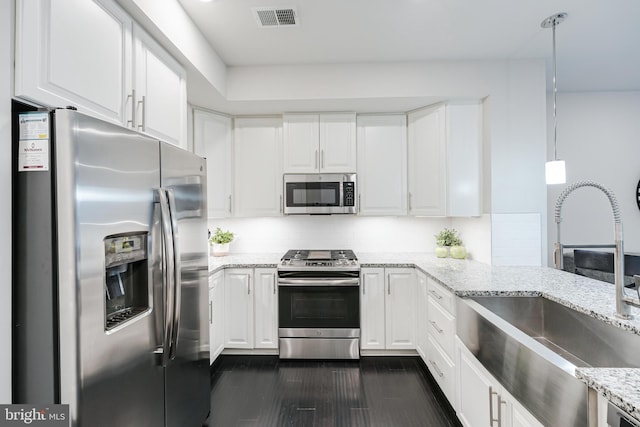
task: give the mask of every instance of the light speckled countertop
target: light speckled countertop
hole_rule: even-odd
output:
[[[430,277],[461,297],[489,295],[516,296],[542,296],[615,326],[640,335],[640,309],[632,308],[632,312],[635,316],[635,320],[621,320],[616,317],[614,285],[547,267],[508,267],[492,266],[470,260],[440,259],[429,253],[356,253],[362,267],[416,267],[423,271]],[[640,421],[640,369],[579,368],[577,372],[580,379],[635,417]],[[236,254],[218,258],[210,257],[209,262],[210,273],[226,268],[235,267],[276,267],[283,254]]]
[[[610,401],[633,417],[636,421],[640,422],[640,369],[618,368],[576,368],[576,377],[587,383],[589,387],[593,388],[603,395]]]

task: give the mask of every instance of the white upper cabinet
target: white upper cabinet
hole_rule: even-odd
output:
[[[208,218],[221,218],[230,217],[232,213],[231,172],[232,128],[232,118],[225,116],[195,109],[193,113],[193,123],[194,153],[206,158],[207,168],[207,190]]]
[[[37,103],[57,107],[74,106],[81,112],[143,132],[186,149],[186,94],[185,71],[164,50],[136,25],[129,15],[112,0],[17,0],[16,9],[15,95]]]
[[[353,173],[356,169],[356,117],[355,113],[329,113],[320,115],[320,172],[327,173]]]
[[[15,95],[35,102],[57,107],[72,105],[84,112],[122,125],[130,118],[131,104],[127,97],[131,93],[132,83],[131,65],[132,47],[132,19],[113,2],[99,2],[88,0],[17,0],[16,8]]]
[[[445,130],[446,124],[445,105],[434,108],[427,108],[408,114],[408,181],[409,215],[446,216],[446,145]]]
[[[356,169],[356,121],[354,113],[324,113],[320,114],[285,114],[283,118],[284,138],[284,173],[353,173]]]
[[[235,118],[233,151],[234,167],[234,189],[233,206],[234,216],[241,217],[278,216],[282,214],[282,190],[283,186],[282,171],[282,119],[265,117],[261,118]]]
[[[467,104],[447,104],[447,183],[448,201],[447,212],[448,216],[459,217],[480,216],[482,212],[482,105],[478,103],[471,103]]]
[[[357,123],[357,162],[359,209],[359,213],[363,215],[407,215],[407,185],[406,172],[407,166],[406,115],[368,115],[358,116]]]
[[[138,130],[164,141],[183,148],[187,149],[187,111],[186,72],[179,63],[172,58],[162,47],[138,26],[134,24],[134,33],[135,50],[134,61],[135,91],[135,116]]]
[[[409,215],[442,216],[478,216],[482,214],[481,199],[481,162],[482,156],[481,103],[469,104],[443,104],[408,113],[408,187]]]
[[[284,148],[284,157],[285,173],[296,173],[319,172],[319,115],[315,114],[286,114],[283,118]]]

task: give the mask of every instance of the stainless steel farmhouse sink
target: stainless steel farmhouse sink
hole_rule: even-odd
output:
[[[457,298],[457,334],[465,345],[497,380],[546,426],[586,426],[588,421],[588,390],[586,385],[575,377],[575,367],[640,367],[640,336],[621,329],[542,297],[514,297],[485,296],[481,297]]]

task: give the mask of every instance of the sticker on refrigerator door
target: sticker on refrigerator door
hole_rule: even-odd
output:
[[[49,139],[49,112],[27,112],[19,114],[19,140],[36,140]]]
[[[18,167],[18,171],[45,171],[49,170],[49,142],[48,138],[43,140],[19,140]]]

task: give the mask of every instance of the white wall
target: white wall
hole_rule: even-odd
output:
[[[460,237],[463,241],[463,245],[466,247],[469,258],[487,264],[493,264],[492,257],[492,238],[491,215],[485,214],[480,217],[466,218],[452,218],[450,226],[458,231]]]
[[[566,161],[567,175],[567,185],[581,180],[591,180],[601,184],[613,191],[620,205],[623,224],[625,251],[640,253],[640,212],[635,201],[636,186],[640,177],[640,92],[564,93],[559,93],[557,105],[558,133],[557,137],[558,157]],[[567,198],[562,207],[562,242],[572,244],[613,243],[613,221],[610,205],[605,195],[596,188],[579,188]],[[550,248],[556,240],[556,230],[554,220],[554,207],[558,196],[566,185],[555,185],[548,188],[548,214],[549,222],[548,239]],[[553,117],[550,103],[549,112],[549,154],[553,157]],[[552,249],[549,250],[548,265],[552,265]]]
[[[356,252],[426,252],[433,253],[435,246],[435,234],[445,227],[456,227],[468,250],[469,258],[490,264],[490,236],[489,217],[451,219],[441,218],[385,217],[360,217],[347,215],[317,216],[308,215],[266,218],[220,219],[208,221],[211,232],[217,227],[234,232],[235,238],[230,247],[232,253],[274,252],[283,254],[289,249],[319,248],[317,249],[338,248],[352,249]]]
[[[5,201],[11,200],[11,105],[10,100],[12,93],[13,71],[12,48],[14,21],[13,1],[0,1],[0,81],[0,123],[0,191]],[[12,258],[10,240],[5,238],[3,243],[0,247],[0,307],[0,359],[0,403],[11,403],[11,262]],[[3,203],[0,212],[0,236],[11,236],[11,208],[10,203]]]
[[[490,204],[485,199],[485,207],[490,213],[511,214],[540,214],[543,231],[546,223],[546,188],[544,182],[544,164],[546,157],[546,95],[545,68],[543,60],[518,60],[514,61],[490,61],[428,62],[377,64],[345,64],[286,66],[230,67],[227,74],[227,96],[230,101],[243,102],[275,100],[326,99],[378,99],[388,97],[441,97],[445,99],[468,98],[485,98],[486,128],[488,156],[483,160],[490,190]],[[542,244],[535,260],[546,259],[546,233],[540,231]],[[504,229],[505,234],[513,231]]]

